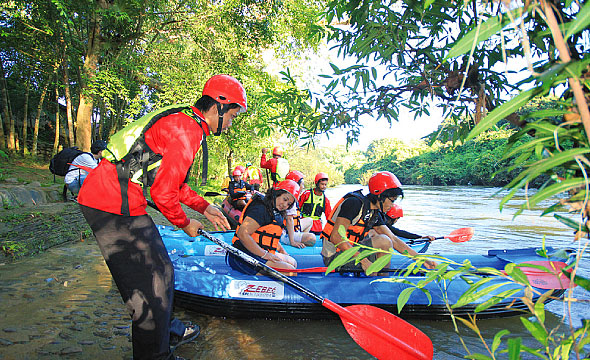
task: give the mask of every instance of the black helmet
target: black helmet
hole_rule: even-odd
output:
[[[104,150],[107,148],[107,142],[103,140],[97,140],[91,144],[91,153],[93,154],[97,154],[99,151]]]

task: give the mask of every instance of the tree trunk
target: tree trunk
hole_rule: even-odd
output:
[[[53,147],[52,155],[54,155],[58,152],[60,136],[60,126],[59,105],[59,93],[57,84],[56,82],[55,95],[56,108],[55,117],[55,135]]]
[[[7,148],[12,151],[17,151],[17,135],[15,129],[15,119],[12,111],[12,107],[10,101],[10,97],[6,96],[7,101],[6,103],[8,111],[8,116],[9,122],[8,127],[8,131]],[[7,78],[3,77],[3,84],[4,84],[3,88],[7,90],[7,84],[6,79]]]
[[[231,179],[232,177],[232,171],[233,153],[233,149],[230,149],[229,153],[227,157],[228,175]]]
[[[67,61],[62,62],[63,76],[63,80],[65,93],[66,107],[67,126],[68,142],[68,147],[74,146],[74,134],[73,121],[72,100],[70,90],[68,67]]]
[[[8,100],[7,92],[4,79],[5,79],[4,71],[3,66],[1,61],[0,64],[0,88],[2,94],[3,110],[3,119],[0,119],[0,148],[5,148],[8,146],[9,151],[14,149],[14,142],[12,142],[12,148],[11,146],[10,135],[8,139],[5,138],[4,123],[5,122],[9,124],[10,120]]]
[[[6,146],[5,139],[3,122],[4,122],[2,117],[0,115],[0,149],[4,149]]]
[[[25,93],[24,108],[23,110],[24,112],[22,130],[22,152],[23,156],[28,155],[28,146],[27,142],[28,130],[28,107],[29,97],[30,75],[30,71],[27,78],[27,82],[25,88]]]
[[[100,122],[98,123],[97,132],[96,136],[93,138],[98,139],[102,139],[102,137],[105,121],[105,107],[104,102],[101,102],[101,106],[98,109],[98,119],[100,119]]]
[[[41,95],[37,109],[37,113],[34,124],[33,137],[32,150],[31,152],[33,156],[37,156],[37,143],[39,130],[39,126],[42,109],[44,101],[49,85],[50,81],[48,79],[47,82],[44,87],[41,93]]]
[[[14,119],[11,113],[10,106],[9,98],[7,92],[7,85],[4,68],[2,63],[0,61],[0,77],[1,75],[0,83],[2,94],[3,101],[4,105],[4,120],[6,121],[7,129],[6,148],[11,151],[15,151],[15,128]]]
[[[85,76],[82,76],[83,81],[80,85],[80,101],[77,114],[76,133],[76,143],[81,150],[89,152],[91,144],[92,132],[93,98],[86,93],[88,86],[88,82],[94,78],[96,73],[101,50],[103,43],[100,34],[101,29],[100,24],[100,15],[96,15],[90,25],[88,44],[82,71]],[[97,5],[104,10],[110,6],[106,0],[97,0]]]

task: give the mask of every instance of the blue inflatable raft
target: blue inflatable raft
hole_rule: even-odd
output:
[[[335,314],[299,291],[271,277],[262,275],[251,276],[245,275],[230,268],[225,262],[225,252],[207,246],[218,246],[202,237],[188,238],[180,231],[175,231],[170,227],[159,227],[175,269],[175,305],[201,313],[226,317],[255,318],[311,319],[333,318]],[[344,273],[304,272],[295,277],[296,282],[316,293],[343,306],[358,304],[374,305],[397,315],[397,300],[400,293],[425,279],[424,272],[404,277],[396,269],[403,269],[413,261],[401,255],[392,255],[389,276],[371,277],[356,273]],[[478,313],[478,317],[500,317],[520,314],[528,309],[518,298],[524,295],[523,286],[506,280],[504,277],[481,274],[468,275],[457,275],[443,282],[431,282],[423,288],[429,291],[431,298],[419,290],[413,291],[400,315],[409,318],[448,319],[449,312],[444,298],[453,306],[468,288],[483,277],[491,277],[484,287],[500,286],[472,303],[453,309],[454,314],[460,316],[474,313],[476,306],[505,291],[514,290],[511,296]],[[451,255],[444,257],[459,264],[468,259],[476,268],[489,267],[501,270],[508,264],[532,261],[570,261],[571,251],[558,251],[552,248],[546,248],[547,253],[556,255],[548,258],[540,256],[537,247],[513,250],[491,250],[485,255]],[[324,266],[318,247],[311,248],[302,249],[300,253],[287,250],[297,260],[299,270]],[[210,233],[218,238],[231,239],[227,233]],[[561,296],[565,290],[555,289],[552,296]],[[402,279],[407,283],[393,282]],[[537,289],[541,294],[548,290]]]
[[[182,231],[177,231],[173,226],[158,225],[159,232],[164,239],[169,249],[175,249],[186,255],[197,256],[225,256],[225,250],[218,245],[201,237],[191,238]],[[296,256],[301,255],[320,255],[322,247],[322,241],[317,235],[315,245],[312,247],[297,248],[286,244],[285,248],[290,255]],[[419,253],[425,253],[430,245],[429,241],[411,240],[406,240],[409,246]],[[230,244],[234,234],[234,230],[222,232],[210,232],[210,234],[227,243]]]

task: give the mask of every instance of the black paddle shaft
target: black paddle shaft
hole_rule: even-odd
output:
[[[214,237],[202,229],[198,232],[207,239],[215,243],[234,255],[254,266],[266,272],[273,277],[286,283],[305,294],[311,298],[323,304],[324,298],[308,289],[276,270],[263,263],[242,251],[228,244],[221,240]]]
[[[323,304],[324,298],[299,284],[290,278],[284,275],[240,250],[214,237],[204,230],[200,229],[198,233],[207,239],[215,243],[236,256],[237,256],[254,266],[265,271],[270,275],[288,284],[307,295],[311,298]],[[153,201],[147,200],[148,205],[156,210],[160,211]]]

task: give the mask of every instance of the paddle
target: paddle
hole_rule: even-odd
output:
[[[474,228],[470,227],[460,228],[453,231],[447,236],[436,237],[435,240],[446,238],[456,243],[461,242],[466,242],[470,240],[474,234]],[[428,242],[430,239],[415,239],[417,240],[408,241],[408,244],[418,244],[424,242]]]
[[[525,274],[531,286],[543,289],[567,289],[577,286],[561,271],[568,265],[564,262],[558,261],[542,261],[527,261],[517,265]]]
[[[323,306],[339,315],[346,330],[356,343],[372,355],[380,359],[394,359],[398,360],[413,359],[433,359],[433,346],[430,338],[412,325],[398,317],[382,309],[367,305],[353,305],[345,308],[309,290],[293,280],[254,258],[219,239],[215,238],[205,231],[201,230],[198,232],[207,239],[222,247],[229,252],[261,270],[263,270],[271,276],[291,286],[316,301],[320,302]]]
[[[209,191],[204,193],[204,196],[227,196],[227,194],[215,192]]]
[[[465,227],[467,228],[462,228],[452,231],[449,235],[435,238],[435,240],[437,239],[441,239],[445,238],[450,240],[453,242],[465,242],[471,239],[474,233],[474,228],[470,227]]]

